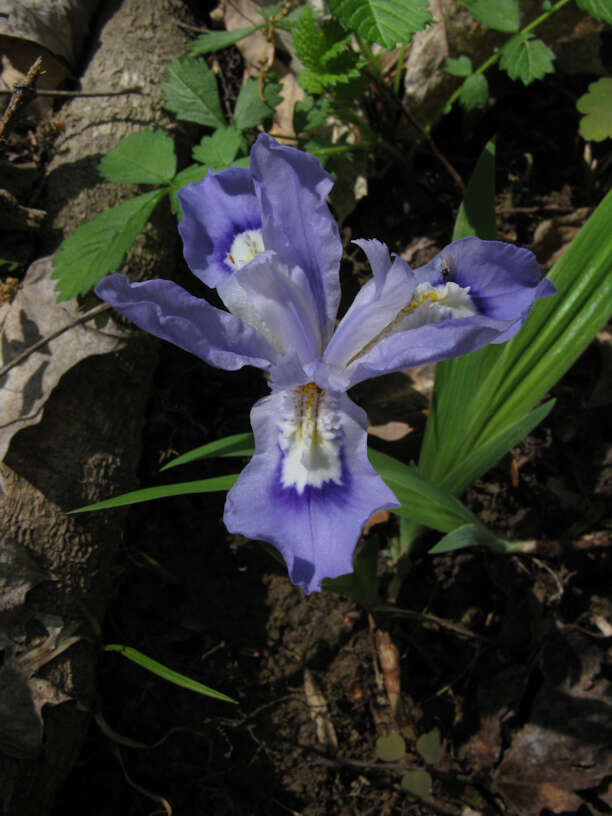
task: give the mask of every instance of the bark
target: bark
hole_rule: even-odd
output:
[[[42,816],[49,811],[58,788],[73,764],[90,721],[95,685],[96,644],[91,619],[101,621],[112,589],[112,561],[122,534],[123,511],[68,516],[70,509],[134,488],[140,452],[140,434],[155,358],[154,343],[139,335],[118,352],[90,357],[74,366],[62,378],[45,404],[42,422],[16,433],[0,471],[7,493],[0,497],[0,539],[20,547],[49,579],[30,588],[20,619],[30,625],[57,619],[64,630],[82,635],[79,641],[51,659],[38,671],[36,679],[45,680],[69,701],[43,707],[44,743],[37,755],[23,758],[0,751],[0,806],[4,816]],[[101,182],[95,169],[103,153],[135,129],[167,124],[158,93],[167,63],[185,50],[185,36],[177,21],[192,22],[180,0],[113,0],[103,5],[82,79],[82,90],[139,85],[144,89],[143,95],[74,99],[60,113],[66,128],[50,167],[44,208],[50,213],[51,230],[45,250],[52,250],[81,223],[132,194],[135,189]],[[138,277],[173,275],[180,261],[173,218],[164,204],[128,258],[129,272]],[[103,336],[105,322],[99,317],[98,329]]]

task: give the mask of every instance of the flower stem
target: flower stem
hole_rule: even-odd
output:
[[[556,12],[566,5],[571,0],[558,0],[558,2],[518,32],[512,36],[524,35],[530,32]],[[428,132],[439,120],[442,116],[450,110],[455,102],[459,97],[465,82],[469,77],[464,81],[451,95],[446,102],[437,112],[429,123],[423,129]],[[501,57],[501,49],[498,49],[473,72],[470,76],[483,73]]]

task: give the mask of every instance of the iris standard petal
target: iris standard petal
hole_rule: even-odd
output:
[[[287,564],[291,581],[310,592],[320,589],[322,579],[352,572],[352,559],[355,546],[365,522],[376,510],[399,506],[395,496],[369,464],[366,449],[366,414],[344,394],[330,395],[310,383],[299,388],[277,391],[257,403],[250,414],[255,437],[256,452],[227,496],[224,521],[228,531],[271,543],[281,552]]]
[[[332,179],[313,155],[280,144],[267,134],[260,134],[252,149],[250,168],[261,210],[264,247],[268,250],[274,250],[290,270],[298,268],[304,272],[315,303],[323,341],[327,341],[332,333],[340,296],[339,269],[342,247],[337,225],[325,200],[333,184]]]
[[[175,283],[161,279],[132,283],[122,274],[111,274],[103,279],[95,288],[96,294],[145,331],[170,342],[195,355],[213,366],[228,370],[236,370],[247,364],[268,370],[278,359],[279,355],[257,331],[230,313],[217,309],[206,302],[191,295]]]
[[[486,241],[470,236],[456,241],[447,246],[427,265],[417,270],[419,278],[423,275],[433,276],[440,282],[447,280],[453,281],[462,287],[469,287],[470,297],[480,313],[492,318],[503,320],[514,320],[527,312],[532,306],[536,298],[548,296],[556,292],[550,282],[539,287],[541,273],[534,254],[529,250],[499,241]]]
[[[336,329],[324,354],[323,361],[339,375],[341,369],[346,367],[354,356],[368,347],[369,343],[379,336],[394,319],[401,308],[410,302],[416,285],[416,279],[412,270],[399,256],[391,260],[387,247],[377,240],[359,240],[354,242],[362,248],[367,256],[375,276],[363,286],[356,296],[351,306]]]
[[[295,281],[301,273],[297,270],[293,279],[274,251],[265,251],[240,270],[236,271],[218,290],[223,302],[231,312],[259,331],[280,354],[294,353],[303,365],[321,356],[321,338],[312,296],[307,285],[299,286]]]
[[[176,193],[184,214],[178,228],[182,238],[184,256],[192,272],[210,287],[217,287],[232,274],[236,265],[232,252],[237,253],[236,242],[245,244],[243,251],[247,253],[252,247],[252,255],[264,248],[261,242],[261,216],[250,173],[246,168],[233,167],[217,173],[211,171],[201,182],[188,184]]]

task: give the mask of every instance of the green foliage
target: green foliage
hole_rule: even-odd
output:
[[[161,470],[165,470],[205,458],[212,457],[225,457],[252,456],[254,452],[254,438],[252,433],[248,432],[232,435],[212,442],[181,455],[167,463]]]
[[[468,77],[473,71],[471,59],[467,55],[462,55],[458,58],[447,58],[445,62],[444,69],[451,74],[458,77]]]
[[[520,33],[510,39],[501,50],[500,68],[506,71],[512,79],[519,79],[526,85],[530,84],[533,80],[541,78],[547,74],[554,72],[553,62],[555,55],[544,42],[538,39],[534,39],[531,33]]]
[[[364,544],[357,550],[353,559],[353,573],[341,576],[334,579],[324,579],[322,585],[325,590],[336,592],[369,609],[375,607],[379,601],[377,572],[379,545],[376,536],[370,536]]]
[[[519,17],[519,4],[518,0],[465,0],[468,9],[474,18],[488,27],[503,32],[518,32],[520,24]]]
[[[260,24],[232,30],[233,31],[214,31],[203,34],[189,44],[189,52],[192,56],[203,55],[213,52],[219,51],[244,39],[262,28],[264,24]]]
[[[178,199],[176,194],[181,188],[190,183],[196,183],[202,180],[208,174],[208,168],[198,163],[187,167],[176,175],[169,186],[170,196],[170,206],[174,215],[180,220],[182,213]]]
[[[121,141],[116,147],[109,150],[98,166],[98,171],[104,179],[114,182],[152,184],[167,184],[172,180],[176,172],[176,159],[173,140],[161,131],[147,129],[132,134]]]
[[[207,479],[145,488],[129,492],[113,498],[72,510],[72,514],[122,507],[173,496],[212,492],[221,492],[229,490],[238,478],[238,474],[225,475],[227,476],[214,477]]]
[[[173,670],[133,648],[119,644],[109,644],[104,647],[105,651],[116,652],[152,673],[178,686],[221,701],[237,704],[236,700],[203,684]]]
[[[597,19],[608,23],[612,25],[612,5],[609,0],[576,0],[578,6],[585,11]]]
[[[349,48],[351,37],[336,20],[330,20],[318,25],[310,5],[301,16],[294,30],[294,45],[296,54],[307,69],[298,75],[298,81],[307,92],[319,94],[339,84],[345,84],[360,77],[359,66],[361,57]]]
[[[406,746],[403,737],[397,731],[389,734],[378,737],[375,748],[377,757],[383,761],[392,762],[396,762],[403,758],[406,752]]]
[[[260,85],[257,79],[249,78],[241,87],[234,111],[233,122],[235,126],[241,130],[258,126],[263,119],[273,116],[275,108],[281,101],[280,91],[282,87],[281,82],[271,81],[266,83],[263,87],[263,99],[260,93]]]
[[[487,78],[481,73],[474,73],[466,79],[461,88],[459,96],[459,101],[466,110],[471,110],[480,105],[483,106],[487,104],[489,94]]]
[[[428,765],[436,765],[444,758],[444,750],[440,736],[440,731],[437,727],[430,731],[422,735],[417,739],[416,746],[417,751]]]
[[[211,136],[204,136],[199,145],[193,148],[192,155],[195,160],[215,170],[219,170],[231,166],[239,151],[244,145],[244,138],[240,130],[234,124],[227,127],[217,129]]]
[[[81,226],[67,239],[63,242],[53,262],[54,268],[53,277],[57,280],[58,300],[64,300],[85,293],[105,276],[118,268],[128,250],[144,227],[156,205],[166,193],[166,189],[158,189],[131,199],[113,208],[98,214],[89,222]]]
[[[427,771],[418,769],[410,771],[403,775],[400,784],[403,790],[408,794],[417,799],[428,795],[431,789],[432,783],[432,779],[430,775]]]
[[[588,92],[579,98],[577,102],[577,108],[579,112],[585,114],[580,121],[579,130],[580,134],[585,140],[602,141],[607,138],[612,138],[612,78],[602,78],[589,85]]]
[[[174,60],[166,70],[164,83],[161,90],[165,105],[179,119],[215,128],[225,126],[226,122],[222,114],[215,75],[202,59],[184,55]]]
[[[497,231],[495,205],[495,144],[492,139],[485,146],[477,162],[465,192],[464,198],[459,208],[452,238],[454,240],[472,235],[476,235],[485,240],[497,240]]]
[[[298,100],[294,106],[293,119],[293,125],[296,133],[300,133],[313,130],[323,125],[331,113],[331,103],[327,98],[323,97],[316,99],[310,95],[306,95],[303,100]]]
[[[336,16],[344,28],[351,32],[356,32],[367,41],[377,43],[387,48],[393,48],[396,44],[409,42],[413,34],[424,29],[433,19],[429,11],[429,0],[328,0],[329,11]]]

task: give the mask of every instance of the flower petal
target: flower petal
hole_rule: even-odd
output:
[[[291,580],[309,592],[319,590],[323,579],[352,572],[352,558],[355,546],[365,522],[376,510],[400,506],[395,497],[369,464],[366,449],[366,414],[344,394],[330,395],[310,383],[299,388],[276,391],[256,404],[250,415],[255,436],[256,452],[227,497],[224,519],[228,531],[271,543],[281,552],[287,564]]]
[[[122,274],[111,274],[103,279],[95,288],[95,293],[142,329],[160,338],[171,342],[216,367],[228,370],[237,370],[246,364],[266,369],[278,361],[278,355],[258,332],[230,313],[217,309],[206,302],[191,295],[175,283],[160,279],[131,283]]]
[[[290,277],[288,268],[281,264],[277,255],[270,251],[265,251],[235,273],[219,287],[219,293],[224,303],[231,312],[259,331],[280,354],[294,353],[303,365],[321,356],[321,338],[312,296],[309,288],[304,282],[302,286]],[[298,281],[303,272],[297,269],[295,275]]]
[[[534,254],[529,250],[499,241],[486,241],[470,236],[456,241],[447,246],[427,265],[417,270],[417,276],[426,275],[441,283],[443,279],[454,281],[462,287],[470,287],[470,296],[481,314],[500,320],[514,320],[521,317],[525,318],[535,299],[554,294],[554,286],[549,282],[535,291],[542,275]]]
[[[339,269],[342,247],[337,225],[326,203],[325,199],[333,184],[331,177],[323,169],[318,159],[306,153],[278,143],[267,134],[260,134],[252,149],[250,168],[261,210],[264,245],[267,250],[274,250],[291,271],[297,267],[303,270],[315,303],[322,338],[325,343],[332,333],[340,296]]]
[[[192,272],[210,287],[217,287],[232,274],[235,265],[231,259],[231,253],[237,237],[244,234],[251,235],[261,230],[261,215],[249,169],[233,167],[216,173],[212,171],[200,182],[186,185],[177,194],[183,214],[179,229],[183,242],[184,256]]]
[[[415,275],[408,265],[398,257],[391,260],[387,247],[381,242],[374,240],[358,240],[353,242],[360,246],[366,254],[375,276],[363,286],[356,296],[351,306],[339,324],[324,354],[323,361],[341,377],[343,369],[348,365],[352,358],[362,350],[392,322],[402,307],[409,303],[416,285]]]

